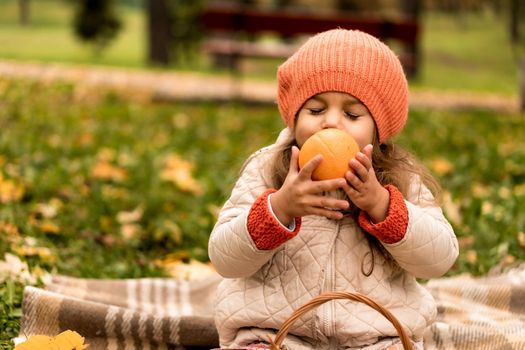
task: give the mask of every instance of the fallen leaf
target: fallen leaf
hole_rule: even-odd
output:
[[[466,253],[466,261],[472,264],[474,264],[476,263],[478,259],[477,258],[477,252],[474,250],[468,250]]]
[[[450,173],[454,170],[454,166],[451,162],[444,158],[438,158],[431,161],[431,167],[434,172],[438,175],[442,176]]]
[[[41,231],[45,233],[57,234],[61,231],[60,230],[59,226],[50,220],[46,220],[42,222],[41,222],[38,226]]]
[[[86,349],[89,345],[84,343],[85,338],[76,332],[70,330],[66,330],[55,337],[51,337],[43,335],[35,335],[28,338],[28,340],[15,346],[14,350],[81,350]]]
[[[10,278],[21,282],[25,284],[36,284],[36,278],[29,270],[27,263],[22,261],[18,256],[9,253],[5,253],[4,260],[0,260],[0,283],[2,283],[5,279]]]
[[[44,261],[48,262],[52,262],[56,259],[55,258],[50,249],[46,247],[32,246],[22,246],[18,247],[14,247],[13,250],[20,256],[37,256]]]
[[[0,173],[0,203],[4,204],[16,202],[20,201],[23,196],[25,192],[25,189],[23,185],[14,181],[10,179],[4,179],[2,173]]]
[[[192,176],[192,171],[194,167],[193,163],[185,160],[175,154],[171,154],[165,159],[164,167],[161,171],[160,176],[162,180],[174,183],[181,190],[199,195],[203,193],[202,185]]]
[[[137,224],[129,223],[131,224],[125,224],[121,226],[121,235],[127,240],[129,240],[134,239],[138,237],[142,230],[141,226]]]
[[[519,231],[521,232],[518,232],[517,237],[518,243],[521,248],[525,248],[525,233],[523,231]]]
[[[453,201],[451,194],[447,191],[444,191],[443,196],[443,208],[449,220],[453,223],[457,225],[458,225],[462,223],[462,218],[460,210],[459,205]]]
[[[95,178],[106,180],[112,180],[117,182],[126,180],[128,176],[126,170],[120,167],[104,161],[100,161],[92,168],[91,175]]]
[[[206,264],[190,258],[189,262],[185,262],[181,260],[174,260],[169,258],[158,260],[155,262],[157,266],[162,268],[171,276],[177,279],[182,280],[193,280],[202,279],[212,275],[216,273],[216,271],[210,263]]]
[[[479,183],[475,183],[471,188],[471,192],[473,193],[474,197],[480,198],[488,196],[490,193],[490,188],[487,186],[483,185]]]
[[[143,212],[143,208],[140,206],[131,211],[122,211],[117,214],[117,220],[120,224],[124,224],[133,223],[138,221],[142,218]]]

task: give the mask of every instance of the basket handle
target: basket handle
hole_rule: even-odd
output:
[[[393,324],[399,336],[405,350],[413,350],[413,346],[410,338],[401,324],[393,314],[381,305],[370,298],[360,293],[354,292],[327,292],[317,296],[293,312],[289,318],[283,323],[270,345],[270,350],[285,350],[286,347],[281,347],[284,339],[285,338],[294,322],[305,313],[328,301],[338,299],[347,299],[360,302],[366,304],[379,312]]]

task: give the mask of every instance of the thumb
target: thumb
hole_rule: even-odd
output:
[[[289,168],[289,174],[292,173],[294,174],[299,172],[298,157],[299,159],[299,151],[298,147],[294,146],[292,146],[291,153]]]
[[[371,160],[372,160],[373,145],[369,144],[364,147],[362,152]]]

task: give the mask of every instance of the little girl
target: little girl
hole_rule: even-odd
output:
[[[266,348],[276,332],[293,311],[323,292],[347,291],[365,294],[391,311],[407,329],[416,349],[423,349],[423,333],[437,315],[433,298],[415,279],[439,277],[448,271],[458,257],[458,244],[453,230],[436,203],[439,187],[431,175],[413,156],[389,141],[404,128],[408,111],[408,85],[399,60],[387,46],[374,37],[360,31],[337,29],[314,35],[278,69],[278,108],[287,127],[274,144],[258,151],[247,160],[230,197],[222,209],[209,241],[209,256],[218,272],[225,277],[218,290],[216,309],[216,322],[222,348]],[[329,302],[307,313],[294,323],[284,343],[288,350],[325,349],[402,349],[395,327],[375,310],[364,304],[343,300]],[[317,181],[311,179],[312,172],[322,161],[322,156],[315,157],[300,169],[298,165],[299,150],[307,138],[323,128],[335,128],[345,131],[355,138],[362,150],[350,162],[345,178]]]

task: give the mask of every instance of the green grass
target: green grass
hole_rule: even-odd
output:
[[[413,88],[422,89],[473,91],[485,93],[516,94],[517,88],[517,70],[508,38],[506,20],[490,13],[464,14],[453,16],[436,13],[426,13],[422,18],[421,52],[422,56],[421,71],[419,77],[411,82]],[[32,24],[26,28],[20,26],[17,21],[17,9],[15,0],[0,0],[0,58],[20,60],[54,61],[142,68],[146,67],[146,50],[145,17],[140,9],[121,7],[119,12],[123,20],[124,29],[101,56],[95,57],[90,47],[74,38],[70,23],[73,9],[70,3],[60,0],[47,0],[31,1],[32,15]],[[259,79],[274,79],[276,67],[281,61],[257,61],[248,61],[244,76]],[[205,57],[197,57],[193,60],[169,67],[169,69],[192,70],[215,73]]]
[[[145,18],[136,10],[120,7],[119,13],[123,21],[123,29],[118,36],[104,52],[101,56],[95,56],[92,47],[78,40],[74,35],[71,23],[74,11],[73,5],[69,2],[58,0],[47,0],[31,1],[31,24],[25,27],[19,25],[16,1],[8,0],[0,0],[0,58],[24,61],[66,62],[70,63],[97,64],[113,66],[144,67],[146,54],[145,25]]]
[[[464,14],[454,17],[434,13],[423,16],[422,50],[423,60],[419,79],[413,82],[412,87],[432,88],[440,90],[448,90],[490,92],[500,93],[508,95],[516,94],[518,85],[517,78],[517,64],[510,45],[506,20],[491,13],[469,14]]]
[[[110,94],[88,94],[79,99],[73,85],[44,85],[19,81],[0,81],[0,172],[0,236],[0,258],[6,251],[17,254],[35,270],[37,266],[47,271],[75,276],[120,278],[164,275],[163,271],[155,261],[173,253],[205,261],[207,240],[216,218],[216,212],[226,199],[244,160],[250,153],[273,140],[282,126],[275,107],[201,104],[138,104]],[[525,140],[525,120],[522,116],[478,111],[452,111],[412,110],[406,130],[398,141],[416,153],[438,175],[451,200],[444,204],[462,244],[460,260],[449,274],[464,273],[483,274],[495,266],[524,260],[525,204]],[[0,280],[1,309],[0,324],[6,325],[0,337],[0,347],[16,334],[19,319],[22,284],[16,279]],[[167,158],[175,155],[194,164],[192,175],[203,191],[189,192],[179,185],[161,179]],[[129,222],[118,219],[123,212],[130,212],[140,207],[143,214]],[[115,166],[102,177],[93,173],[99,163]],[[27,246],[48,249],[39,255],[28,255]],[[134,230],[126,235],[123,229],[129,223]],[[444,169],[438,162],[451,162]],[[13,188],[23,189],[18,196]]]

